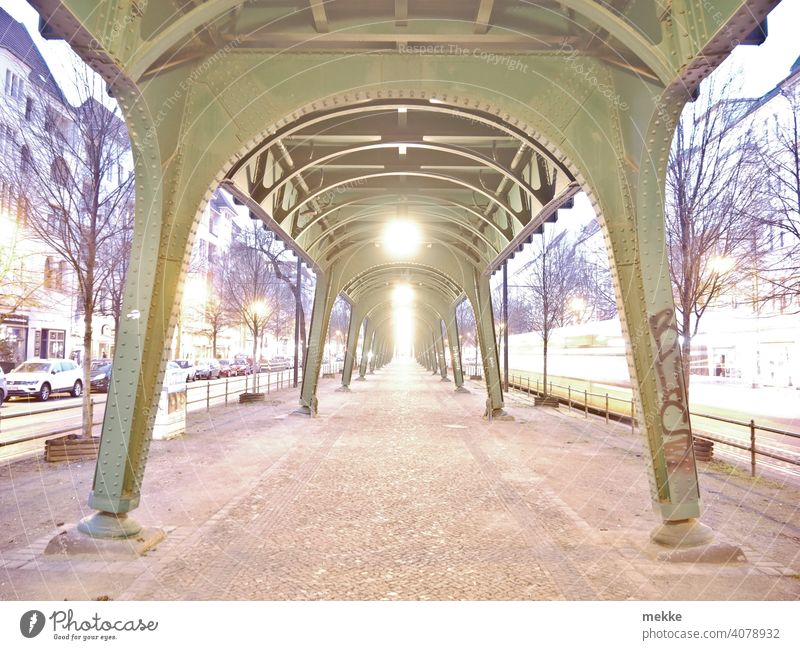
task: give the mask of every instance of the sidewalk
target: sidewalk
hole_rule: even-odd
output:
[[[453,387],[417,367],[397,362],[343,393],[333,392],[339,381],[321,381],[319,418],[292,417],[297,391],[279,391],[267,405],[227,406],[189,415],[187,437],[152,444],[140,508],[133,514],[143,525],[164,527],[169,535],[153,551],[135,560],[52,559],[41,554],[49,539],[90,512],[86,504],[94,462],[53,466],[33,459],[0,466],[0,599],[361,599],[726,600],[797,599],[800,595],[800,486],[780,476],[751,480],[744,472],[719,463],[700,467],[705,522],[717,532],[717,540],[743,548],[744,563],[663,562],[647,536],[658,521],[652,513],[641,440],[622,425],[604,424],[603,419],[530,407],[522,397],[509,396],[508,409],[515,422],[481,420],[485,396],[479,384],[470,385],[471,394],[454,394]]]

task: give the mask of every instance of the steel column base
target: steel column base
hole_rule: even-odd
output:
[[[106,539],[124,539],[138,534],[142,529],[142,525],[132,518],[126,513],[115,513],[99,511],[83,519],[78,523],[77,528],[80,532],[93,538]]]
[[[672,548],[688,548],[710,544],[714,538],[713,529],[696,519],[687,519],[678,521],[666,521],[654,529],[650,537],[653,542]]]
[[[350,386],[346,385],[342,385],[335,390],[335,392],[351,392]]]
[[[366,377],[362,375],[360,375],[354,380],[357,381],[366,381]]]
[[[466,388],[463,386],[458,386],[453,392],[458,393],[467,394],[471,392]]]
[[[446,377],[442,377],[440,381],[445,382],[450,382],[451,380],[450,378]]]

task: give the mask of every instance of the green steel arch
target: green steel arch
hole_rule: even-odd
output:
[[[700,503],[672,298],[664,258],[663,194],[666,162],[677,117],[700,83],[739,43],[757,40],[752,34],[778,0],[672,0],[627,0],[494,3],[490,0],[432,3],[421,13],[398,14],[398,4],[355,1],[243,0],[136,2],[132,0],[30,0],[42,16],[43,35],[64,39],[103,77],[122,108],[130,132],[136,167],[136,230],[121,323],[100,452],[90,504],[100,512],[82,527],[97,536],[132,534],[139,526],[125,515],[137,507],[164,364],[164,346],[171,337],[196,224],[213,187],[223,182],[318,272],[301,403],[306,412],[314,414],[323,340],[334,299],[342,292],[355,302],[351,333],[373,299],[372,336],[379,330],[383,361],[391,338],[376,272],[391,283],[412,275],[426,286],[417,316],[432,329],[431,348],[444,348],[436,336],[463,294],[474,307],[484,361],[489,415],[503,411],[488,275],[580,188],[588,193],[601,221],[609,251],[646,444],[653,505],[663,524],[653,535],[660,541],[706,542],[708,533],[698,522]],[[375,242],[391,208],[417,211],[430,244],[409,260],[389,260]]]

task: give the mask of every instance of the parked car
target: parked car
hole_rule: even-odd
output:
[[[98,359],[92,361],[90,376],[90,386],[92,392],[108,392],[112,371],[112,359]]]
[[[235,374],[238,375],[245,376],[251,373],[252,367],[248,359],[244,358],[235,358],[232,362],[232,370],[235,370]]]
[[[0,405],[4,401],[8,395],[8,390],[7,388],[5,375],[1,367],[0,369]]]
[[[196,377],[196,369],[194,365],[190,360],[186,359],[178,359],[173,362],[178,366],[186,371],[186,382],[190,382],[195,381]]]
[[[22,363],[7,375],[8,396],[27,397],[36,397],[42,401],[46,401],[53,393],[70,392],[73,397],[78,397],[83,393],[82,371],[73,361],[62,359],[34,359]]]
[[[261,372],[272,372],[281,371],[293,367],[293,359],[283,356],[275,356],[265,363],[262,362],[261,367]]]
[[[195,375],[197,379],[214,379],[219,377],[221,368],[219,362],[214,359],[201,359],[196,362],[195,367]]]
[[[234,368],[233,363],[230,359],[219,359],[218,362],[220,366],[220,370],[219,377],[225,377],[236,376],[236,372]]]

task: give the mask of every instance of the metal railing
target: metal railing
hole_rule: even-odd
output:
[[[229,400],[251,390],[253,378],[252,374],[233,377],[226,377],[222,380],[196,381],[187,383],[185,406],[187,413],[189,404],[205,403],[206,411],[213,405],[228,404]],[[292,387],[294,368],[289,368],[280,371],[256,373],[256,392],[262,391],[268,393]],[[83,409],[81,404],[75,404],[46,407],[30,411],[5,414],[0,411],[0,433],[2,433],[2,423],[11,420],[43,414]],[[81,430],[81,424],[36,433],[18,437],[8,440],[0,440],[0,448],[44,438],[66,434]],[[341,373],[343,365],[340,361],[322,364],[321,376]],[[302,381],[303,372],[301,367],[298,372],[298,384]],[[102,419],[93,421],[93,426],[103,423]],[[93,406],[98,407],[98,403],[93,401]],[[194,398],[194,394],[200,394],[200,397]]]
[[[693,437],[715,442],[749,452],[752,477],[756,475],[757,456],[764,456],[795,466],[800,466],[800,454],[794,456],[790,450],[781,450],[769,449],[757,444],[757,432],[771,433],[793,439],[800,439],[800,433],[757,424],[754,419],[744,421],[702,413],[690,412],[692,418],[701,418],[742,427],[748,435],[744,438],[729,437],[704,431],[693,432]],[[569,410],[583,411],[585,419],[590,413],[604,417],[607,424],[612,417],[617,421],[629,422],[632,434],[638,424],[634,400],[613,396],[608,393],[594,393],[587,390],[574,388],[570,385],[565,386],[548,381],[548,395],[556,398],[562,403],[567,405]],[[512,374],[509,378],[510,388],[532,395],[543,396],[542,382],[537,378],[532,382],[530,377]],[[621,404],[622,408],[614,408],[614,404]]]

